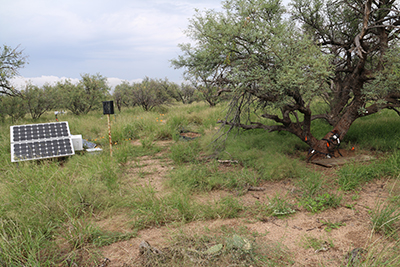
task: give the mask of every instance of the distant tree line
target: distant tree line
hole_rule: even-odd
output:
[[[154,79],[146,77],[139,83],[132,83],[124,82],[121,84],[116,86],[113,95],[116,106],[120,111],[122,107],[130,107],[139,106],[143,108],[144,110],[149,111],[158,106],[172,103],[173,102],[180,102],[184,104],[190,104],[196,101],[204,101],[212,107],[219,103],[220,101],[230,99],[227,95],[222,95],[219,93],[222,89],[216,86],[193,83],[186,83],[178,84],[167,80],[167,78],[163,79]]]
[[[209,96],[217,92],[216,88],[212,91],[186,84],[178,84],[167,80],[169,79],[156,79],[145,77],[140,83],[129,83],[125,81],[115,87],[113,93],[107,83],[107,79],[99,74],[93,75],[87,74],[83,74],[78,83],[73,83],[69,80],[65,80],[52,85],[46,84],[42,86],[36,86],[28,82],[23,89],[19,91],[14,90],[13,94],[0,94],[0,120],[4,121],[6,116],[9,116],[13,122],[30,115],[33,120],[38,120],[45,112],[60,110],[65,110],[76,115],[82,115],[86,114],[92,110],[97,110],[102,108],[102,101],[113,99],[116,108],[120,111],[124,107],[133,107],[138,106],[142,108],[146,111],[150,111],[159,106],[180,102],[186,104],[204,100],[212,106],[218,103],[217,96]],[[210,100],[213,97],[216,99]]]
[[[159,106],[179,102],[189,104],[198,101],[206,101],[210,106],[214,106],[222,100],[227,99],[226,95],[220,96],[221,88],[213,84],[203,83],[187,80],[188,83],[177,84],[166,79],[156,79],[145,77],[140,83],[129,83],[125,81],[121,84],[116,86],[113,92],[107,83],[107,78],[99,74],[93,75],[83,73],[78,83],[73,83],[69,80],[60,81],[54,85],[46,84],[39,87],[28,82],[23,89],[17,90],[11,83],[12,78],[18,76],[18,70],[24,67],[26,63],[26,57],[18,47],[14,49],[4,44],[0,49],[0,121],[4,121],[7,115],[15,122],[29,114],[33,120],[38,120],[45,112],[59,110],[67,110],[76,115],[86,114],[92,110],[101,109],[103,101],[113,99],[119,112],[124,107],[133,107],[138,106],[149,112]]]
[[[14,90],[13,94],[0,94],[0,119],[4,120],[7,114],[14,122],[28,114],[35,120],[39,119],[45,112],[53,110],[67,110],[76,115],[87,114],[89,111],[101,108],[101,102],[110,98],[110,89],[107,83],[107,79],[99,74],[95,75],[83,74],[80,80],[77,84],[73,84],[70,80],[66,80],[53,85],[46,84],[40,87],[29,83],[22,90],[18,92]]]
[[[116,106],[120,111],[122,107],[131,107],[138,106],[142,107],[145,111],[149,111],[158,106],[169,104],[175,101],[185,104],[189,104],[195,101],[202,100],[201,96],[194,86],[186,84],[179,85],[176,83],[168,81],[168,79],[153,79],[146,76],[141,83],[129,83],[125,81],[121,84],[116,86],[113,95]]]

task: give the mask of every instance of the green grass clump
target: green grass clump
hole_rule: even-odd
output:
[[[76,219],[71,217],[66,225],[68,227],[68,231],[60,231],[59,235],[62,239],[67,241],[69,243],[73,250],[81,249],[88,246],[92,245],[96,247],[100,247],[109,245],[113,243],[130,239],[136,236],[136,231],[128,233],[112,232],[103,230],[89,221],[88,221],[83,218]]]
[[[313,197],[309,197],[301,200],[300,202],[301,206],[302,206],[309,211],[314,213],[326,210],[326,209],[339,207],[342,199],[342,197],[338,195],[326,193],[322,193],[324,194],[317,195]]]
[[[299,189],[302,198],[311,198],[321,193],[324,189],[325,180],[322,178],[321,174],[320,174],[316,172],[310,172],[306,174],[305,175],[304,173],[302,178],[297,180],[296,184]]]
[[[254,172],[246,168],[236,167],[231,168],[229,172],[222,172],[220,171],[216,162],[210,162],[212,163],[198,164],[190,164],[178,167],[171,172],[169,184],[171,187],[184,189],[193,192],[206,192],[219,189],[234,189],[239,193],[245,190],[249,186],[255,186],[259,183],[258,175]]]
[[[349,164],[343,167],[337,171],[339,177],[338,178],[337,182],[342,190],[345,191],[356,190],[360,186],[374,179],[378,179],[386,176],[397,177],[400,173],[400,153],[397,151],[392,154],[386,159],[380,160],[376,160],[368,164]]]
[[[225,183],[218,175],[214,175],[216,172],[216,166],[206,165],[187,164],[187,165],[179,167],[173,170],[170,175],[170,179],[169,183],[171,187],[178,188],[184,188],[190,191],[210,191],[217,188],[217,185],[221,182]]]
[[[278,194],[271,198],[267,196],[268,199],[268,203],[263,203],[256,201],[254,206],[249,210],[250,214],[253,214],[257,218],[262,221],[267,220],[268,217],[273,216],[280,218],[283,218],[295,213],[296,211],[294,205],[291,204],[286,197],[282,197]]]
[[[187,223],[196,220],[203,220],[221,218],[233,218],[240,217],[244,206],[235,198],[231,197],[227,197],[220,200],[203,204],[194,201],[190,193],[184,190],[176,190],[163,196],[159,196],[151,187],[146,187],[142,188],[136,188],[133,193],[120,207],[130,208],[132,220],[131,222],[132,228],[138,230],[153,226],[162,226],[170,223],[177,222]]]
[[[313,172],[306,174],[296,182],[299,189],[299,204],[307,210],[314,213],[323,211],[330,208],[334,208],[339,207],[342,199],[342,196],[332,193],[328,193],[327,185],[326,180],[322,179],[321,174]]]
[[[339,176],[337,181],[342,191],[346,191],[355,190],[360,186],[365,183],[381,176],[382,173],[380,168],[374,164],[368,165],[356,165],[350,164],[352,165],[347,165],[341,168],[338,172]]]
[[[172,160],[177,164],[190,163],[197,163],[200,157],[200,153],[201,149],[197,140],[194,140],[190,142],[180,141],[182,142],[177,142],[171,146],[169,155]]]
[[[239,217],[240,212],[244,209],[243,205],[240,203],[238,199],[231,196],[229,196],[221,199],[217,204],[216,212],[219,218],[234,218]]]
[[[375,231],[383,234],[387,236],[392,237],[398,238],[398,232],[400,229],[400,215],[399,206],[393,203],[378,202],[375,207],[371,212],[371,216],[372,226]]]
[[[115,161],[111,160],[105,155],[92,156],[76,155],[67,161],[59,163],[56,159],[39,162],[23,162],[16,165],[9,166],[5,176],[0,185],[1,191],[0,200],[3,204],[0,210],[1,221],[0,226],[0,247],[2,251],[0,258],[0,262],[10,266],[17,263],[32,266],[55,266],[61,259],[59,253],[55,252],[57,239],[68,231],[64,226],[70,222],[77,221],[90,216],[95,213],[110,209],[122,200],[118,190],[119,186],[120,170]],[[71,248],[77,247],[79,242],[87,244],[83,241],[73,241],[69,239]],[[86,228],[82,227],[76,230],[78,236],[82,234]]]
[[[298,138],[292,135],[285,133],[269,133],[263,130],[254,130],[250,131],[241,132],[236,136],[230,136],[227,141],[225,151],[227,152],[221,154],[221,158],[233,159],[237,160],[247,167],[250,167],[257,171],[261,179],[266,180],[279,180],[287,178],[293,178],[300,177],[302,173],[305,169],[303,165],[299,164],[298,160],[290,156],[295,155],[300,150],[306,150],[306,148]]]
[[[384,151],[392,151],[400,149],[400,136],[397,131],[400,127],[400,123],[399,116],[393,111],[387,110],[383,110],[376,114],[357,119],[352,125],[343,141],[344,142],[356,143],[361,149]]]
[[[393,238],[388,237],[382,239],[367,246],[362,256],[357,258],[353,263],[353,266],[369,266],[373,267],[388,266],[393,267],[400,266],[400,244],[398,239],[394,242],[390,242]],[[349,260],[346,261],[349,262]]]

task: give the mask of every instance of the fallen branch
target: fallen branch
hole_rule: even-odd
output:
[[[267,188],[261,187],[254,187],[250,186],[248,189],[248,191],[265,191],[266,189]]]
[[[226,164],[237,164],[240,163],[236,160],[218,160],[219,163]]]

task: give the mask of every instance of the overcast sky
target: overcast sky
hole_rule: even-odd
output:
[[[110,85],[114,86],[122,80],[137,81],[147,76],[151,78],[167,78],[172,81],[181,83],[183,70],[176,70],[170,66],[169,60],[177,57],[180,52],[177,44],[190,42],[182,32],[187,28],[189,18],[193,17],[195,7],[201,10],[208,9],[221,9],[221,0],[6,0],[1,4],[0,13],[0,45],[7,45],[13,47],[20,47],[28,57],[28,64],[20,72],[21,76],[32,81],[34,84],[41,85],[45,82],[53,82],[65,77],[77,80],[84,73],[94,74],[99,73],[105,77],[109,78]],[[20,79],[16,84],[22,84]]]

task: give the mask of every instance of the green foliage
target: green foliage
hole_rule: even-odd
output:
[[[273,199],[268,198],[269,203],[268,205],[268,209],[272,211],[272,216],[282,217],[287,215],[292,214],[296,212],[294,209],[293,205],[292,205],[284,198],[279,196],[279,193],[272,198]]]
[[[57,256],[50,254],[56,251],[51,246],[48,240],[53,239],[51,235],[55,230],[55,225],[49,223],[46,229],[39,229],[27,227],[11,219],[3,218],[0,221],[0,248],[2,252],[0,255],[0,264],[3,266],[14,266],[18,263],[23,264],[23,263],[32,265],[51,266]],[[43,250],[46,250],[49,254],[40,255]]]
[[[171,176],[170,185],[176,187],[186,188],[191,191],[211,191],[212,189],[216,189],[218,185],[221,185],[219,181],[223,180],[218,177],[218,175],[214,175],[216,172],[215,166],[187,164],[186,165],[175,169],[171,172]]]
[[[119,111],[121,111],[122,106],[129,107],[140,106],[146,111],[155,110],[155,108],[159,108],[166,104],[169,104],[173,99],[184,104],[190,104],[197,100],[195,92],[195,88],[188,84],[183,84],[179,85],[173,82],[169,82],[167,78],[163,79],[152,79],[148,77],[145,77],[142,82],[130,84],[125,81],[123,83],[116,86],[113,94],[114,100]]]
[[[3,103],[3,98],[4,97],[0,96],[0,123],[3,123],[4,125],[6,116],[5,109]]]
[[[383,70],[377,73],[376,77],[372,82],[367,84],[364,88],[363,92],[366,96],[368,100],[372,100],[383,106],[388,103],[388,99],[386,97],[388,94],[392,93],[394,88],[399,88],[400,84],[399,82],[400,74],[400,47],[396,46],[391,46],[385,53],[383,56],[384,64]]]
[[[19,95],[17,96],[2,96],[1,98],[1,102],[2,108],[1,106],[1,111],[8,115],[12,120],[13,123],[25,117],[27,110],[26,101]]]
[[[223,2],[223,12],[212,11],[198,11],[192,20],[186,34],[195,41],[195,45],[188,44],[180,45],[183,54],[171,62],[176,68],[185,68],[185,76],[210,96],[218,96],[217,91],[232,92],[228,120],[231,125],[243,122],[250,123],[250,115],[259,108],[263,113],[270,107],[280,109],[285,105],[293,103],[293,98],[297,98],[301,103],[309,103],[325,89],[324,82],[331,74],[330,57],[320,51],[320,47],[307,35],[301,35],[294,24],[282,19],[284,10],[279,1],[267,1],[259,0],[255,1],[236,0]],[[267,114],[263,118],[274,119],[271,115]],[[216,105],[211,100],[210,105]]]
[[[214,203],[210,202],[206,204],[199,204],[192,199],[189,192],[185,192],[185,190],[177,190],[171,193],[161,197],[156,195],[156,193],[151,187],[141,188],[137,188],[131,198],[124,203],[122,206],[132,208],[133,226],[136,229],[141,229],[152,226],[161,226],[173,222],[188,222],[201,219],[232,218],[238,217],[243,209],[242,205],[236,198],[228,197],[222,199]]]
[[[219,88],[207,82],[204,82],[204,85],[197,85],[196,89],[201,95],[203,100],[209,104],[211,108],[212,107],[215,107],[221,100],[221,98],[218,93],[219,89]],[[204,80],[205,78],[201,79]]]
[[[132,93],[136,104],[142,107],[145,111],[149,111],[156,107],[161,105],[166,104],[170,101],[170,98],[159,81],[146,77],[140,84],[136,84],[133,89]]]
[[[195,88],[192,86],[191,85],[182,83],[179,88],[175,89],[174,98],[178,101],[183,103],[184,104],[190,104],[197,100],[198,100],[196,93],[196,88]]]
[[[24,100],[26,103],[27,108],[33,120],[39,119],[45,112],[53,110],[56,107],[60,105],[60,103],[55,102],[60,99],[58,99],[56,91],[52,86],[46,85],[40,88],[31,84],[28,84],[25,89],[23,93]]]
[[[300,195],[299,200],[299,205],[303,207],[307,210],[311,212],[316,213],[331,208],[335,208],[339,206],[343,197],[339,195],[331,193],[327,193],[327,188],[323,187],[326,185],[326,180],[322,179],[321,174],[314,172],[309,173],[305,173],[303,177],[296,182],[299,190]]]
[[[373,267],[388,266],[392,267],[399,266],[400,262],[400,251],[399,246],[400,244],[398,239],[393,243],[386,241],[391,240],[390,236],[389,238],[384,238],[377,242],[375,242],[369,246],[363,251],[364,257],[357,257],[352,266],[369,266]]]
[[[17,76],[19,68],[23,68],[27,61],[25,56],[23,56],[23,51],[18,49],[20,47],[12,48],[6,45],[2,45],[4,46],[0,50],[0,94],[13,95],[18,94],[18,92],[10,83],[11,79]]]
[[[323,211],[329,208],[335,208],[339,206],[342,199],[342,197],[337,195],[326,193],[318,195],[317,195],[313,197],[309,197],[305,198],[300,201],[300,204],[309,211],[313,212],[314,213],[318,212]]]
[[[326,226],[325,229],[326,232],[330,232],[334,229],[338,229],[342,226],[346,226],[346,223],[341,222],[337,222],[335,223],[328,220],[329,221],[322,221],[321,223]]]
[[[399,16],[395,11],[399,4],[392,1],[381,2],[346,2],[311,0],[293,0],[291,4],[291,19],[285,19],[285,9],[281,1],[271,0],[227,0],[222,3],[222,10],[198,10],[190,22],[186,35],[193,40],[190,44],[180,44],[182,54],[172,61],[172,66],[185,69],[185,78],[195,84],[199,91],[204,91],[208,95],[217,99],[209,105],[215,105],[222,93],[229,93],[229,103],[223,123],[231,128],[258,129],[273,131],[286,131],[295,135],[308,145],[323,153],[329,152],[320,139],[328,134],[313,129],[315,119],[325,120],[329,126],[328,132],[334,130],[343,140],[352,123],[359,118],[376,113],[383,109],[394,109],[400,106],[398,99],[399,92],[398,77],[400,72],[398,36],[393,31]],[[343,53],[350,50],[349,43],[353,44],[352,53]],[[369,49],[365,49],[365,43],[371,44]],[[376,26],[381,31],[373,31]]]
[[[288,216],[296,212],[295,207],[291,204],[289,202],[286,197],[283,197],[279,195],[281,194],[276,194],[275,196],[271,198],[267,196],[268,202],[267,204],[257,201],[252,209],[250,209],[250,213],[255,215],[258,219],[262,221],[267,220],[268,217],[273,216],[283,218]]]
[[[113,93],[113,97],[115,102],[115,104],[120,112],[121,112],[122,105],[123,106],[127,107],[131,107],[135,106],[135,103],[132,94],[132,88],[128,82],[127,81],[123,81],[122,83],[116,86]]]
[[[101,108],[102,104],[102,101],[105,101],[109,94],[109,88],[107,84],[107,79],[99,74],[95,75],[83,74],[80,81],[77,85],[71,83],[68,79],[63,82],[58,82],[57,87],[58,93],[61,94],[63,106],[74,114],[76,115],[87,114],[89,111]]]

